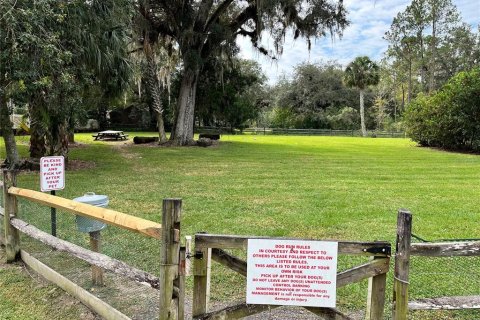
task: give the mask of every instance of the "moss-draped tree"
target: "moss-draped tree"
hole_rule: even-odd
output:
[[[340,35],[347,24],[346,13],[342,1],[314,0],[219,0],[147,0],[142,3],[148,9],[142,11],[146,19],[150,21],[156,32],[161,36],[166,36],[175,40],[178,46],[183,63],[181,85],[174,116],[174,124],[170,139],[174,145],[189,145],[193,140],[194,116],[195,99],[198,77],[204,63],[211,55],[218,54],[220,49],[229,44],[234,44],[237,37],[242,36],[250,38],[253,45],[262,53],[274,57],[282,53],[282,45],[287,31],[292,31],[295,38],[304,37],[310,46],[311,39],[325,36],[329,33],[333,35]],[[264,32],[270,34],[274,43],[275,50],[271,53],[261,46],[261,37]]]

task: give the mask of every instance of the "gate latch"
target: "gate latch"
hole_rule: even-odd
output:
[[[203,259],[203,252],[201,251],[197,251],[192,255],[193,254],[188,254],[187,257],[188,259],[192,258],[199,259]]]
[[[382,247],[372,247],[363,249],[364,252],[366,252],[374,254],[384,254],[388,256],[392,255],[391,254],[391,247],[389,246],[386,246]]]

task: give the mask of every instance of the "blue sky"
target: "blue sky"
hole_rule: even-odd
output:
[[[241,48],[241,57],[255,60],[260,63],[271,84],[275,83],[282,74],[286,74],[289,79],[294,66],[303,62],[312,62],[335,60],[341,64],[346,65],[357,56],[366,55],[376,60],[381,59],[383,52],[387,49],[387,44],[383,39],[384,34],[390,27],[392,20],[399,12],[404,10],[411,0],[344,0],[344,4],[349,12],[348,17],[351,23],[344,32],[342,39],[322,38],[312,43],[312,50],[308,52],[306,42],[302,39],[292,40],[292,37],[287,37],[283,54],[279,60],[274,62],[260,55],[253,50],[248,40],[242,39],[237,40]],[[452,0],[457,7],[463,20],[471,25],[476,29],[480,22],[480,0]],[[263,41],[268,44],[268,38]]]

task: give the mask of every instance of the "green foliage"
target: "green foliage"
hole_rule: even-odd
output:
[[[65,137],[67,126],[73,127],[77,119],[84,117],[83,103],[93,87],[100,86],[100,98],[96,96],[96,101],[110,100],[122,92],[129,80],[129,65],[126,59],[127,51],[127,39],[125,25],[122,21],[128,21],[129,10],[128,1],[82,1],[60,2],[52,0],[43,0],[41,5],[31,1],[0,1],[0,12],[5,12],[0,20],[1,30],[5,32],[0,39],[0,87],[6,87],[6,97],[16,105],[27,106],[35,135],[46,139],[50,154],[66,154],[68,146]],[[32,144],[35,148],[45,143],[40,140]],[[43,155],[32,151],[34,157]],[[39,147],[40,153],[44,153],[45,148]]]
[[[261,108],[263,101],[264,83],[267,79],[263,74],[259,64],[250,60],[233,59],[230,64],[220,59],[212,59],[211,63],[205,65],[198,84],[197,91],[197,102],[196,115],[203,125],[208,126],[216,126],[243,129],[249,121],[256,119]],[[216,67],[220,64],[220,68]]]
[[[293,112],[290,108],[280,107],[274,107],[271,111],[270,120],[270,124],[272,127],[279,128],[290,128],[294,127],[296,118],[294,113]]]
[[[350,130],[357,129],[359,125],[359,116],[358,111],[350,107],[344,107],[340,109],[339,108],[338,113],[327,116],[330,123],[331,128],[337,130],[346,130],[344,129]]]
[[[361,56],[356,58],[346,67],[344,77],[345,84],[349,87],[354,87],[363,90],[370,86],[378,84],[380,79],[379,66],[375,62],[371,61],[369,57],[365,56]]]
[[[454,77],[433,96],[419,95],[409,106],[405,115],[405,119],[408,133],[413,139],[422,145],[452,149],[473,150],[480,151],[480,141],[479,137],[480,129],[480,69],[476,68],[469,72],[461,72]]]
[[[310,128],[319,129],[323,128],[330,129],[351,129],[353,124],[358,122],[358,89],[346,87],[343,82],[344,72],[339,64],[333,62],[311,64],[305,63],[297,66],[292,80],[283,79],[271,90],[270,95],[274,107],[271,111],[273,119],[271,126],[278,127]],[[372,105],[372,95],[367,91],[366,98],[367,105]]]

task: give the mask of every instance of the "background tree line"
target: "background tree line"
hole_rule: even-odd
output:
[[[238,58],[237,37],[247,37],[260,53],[273,58],[281,54],[286,32],[291,30],[296,38],[303,37],[309,43],[310,39],[331,34],[340,35],[348,23],[346,13],[341,1],[321,2],[311,6],[303,6],[300,0],[261,3],[257,1],[230,1],[206,2],[166,0],[116,1],[75,1],[61,2],[50,0],[37,1],[0,1],[1,50],[0,55],[0,124],[7,151],[7,165],[19,164],[10,117],[13,109],[23,110],[30,120],[30,157],[34,160],[49,154],[68,155],[68,143],[73,137],[73,129],[90,117],[98,120],[101,130],[109,125],[108,112],[130,108],[130,118],[142,119],[142,126],[158,129],[161,144],[167,142],[166,131],[170,131],[170,143],[176,145],[191,144],[193,137],[193,128],[199,126],[217,126],[243,129],[246,125],[291,128],[361,129],[400,130],[406,129],[412,132],[414,117],[402,117],[411,102],[416,109],[431,103],[420,103],[425,96],[432,96],[457,73],[472,70],[480,61],[480,33],[461,21],[459,13],[450,0],[415,0],[402,12],[398,13],[385,37],[389,45],[378,67],[366,57],[356,59],[346,69],[335,62],[303,63],[296,66],[293,75],[269,86],[258,64]],[[362,60],[375,72],[369,82],[352,81],[360,69],[354,66]],[[262,33],[269,33],[275,42],[274,51],[263,48],[260,41]]]

